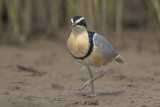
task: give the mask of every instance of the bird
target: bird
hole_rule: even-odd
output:
[[[82,64],[87,67],[89,73],[90,79],[79,89],[82,90],[90,85],[91,85],[91,93],[86,97],[93,97],[97,96],[94,90],[93,82],[99,78],[101,78],[104,74],[102,67],[103,66],[114,61],[115,61],[119,64],[125,64],[125,63],[121,58],[121,57],[109,42],[106,38],[99,34],[94,32],[89,31],[87,28],[87,24],[84,17],[80,16],[75,16],[71,18],[71,27],[72,31],[67,41],[67,44],[68,50],[72,57]],[[93,74],[90,68],[91,66],[95,66],[95,67],[99,68],[99,72],[98,76],[94,77],[93,78]]]

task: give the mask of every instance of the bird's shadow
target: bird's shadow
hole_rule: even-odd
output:
[[[94,93],[98,96],[112,96],[112,95],[116,96],[120,95],[124,93],[124,91],[120,91],[116,92],[96,92]],[[79,97],[80,96],[81,97],[85,97],[91,94],[90,92],[78,92],[80,93],[75,93],[75,95]]]

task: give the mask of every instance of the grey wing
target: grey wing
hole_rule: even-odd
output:
[[[109,42],[108,40],[99,34],[96,34],[95,32],[94,39],[95,45],[98,47],[100,52],[105,59],[112,59],[116,57],[118,56],[116,55],[118,55],[116,51]]]

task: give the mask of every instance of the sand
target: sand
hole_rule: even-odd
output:
[[[23,47],[7,46],[0,46],[0,106],[3,107],[81,107],[83,106],[88,107],[92,106],[109,107],[160,107],[160,55],[156,53],[145,51],[138,53],[131,48],[123,50],[117,50],[122,57],[127,63],[127,65],[119,65],[114,62],[110,64],[103,67],[105,74],[103,77],[94,82],[95,91],[99,96],[92,98],[85,98],[84,95],[89,94],[92,89],[89,87],[82,91],[77,90],[89,79],[89,74],[86,68],[82,68],[81,64],[74,60],[67,50],[66,44],[62,43],[57,40],[55,41],[39,40],[38,42],[34,41]],[[40,73],[38,73],[24,71],[16,67],[19,65],[36,70]],[[91,67],[92,71],[94,72],[94,76],[98,75],[98,69]]]

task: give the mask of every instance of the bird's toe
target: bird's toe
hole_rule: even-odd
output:
[[[78,90],[83,90],[84,88],[89,86],[90,82],[90,80],[89,80]]]

